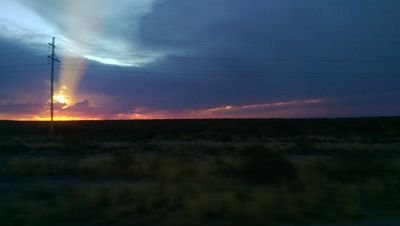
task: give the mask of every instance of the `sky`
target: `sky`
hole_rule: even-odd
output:
[[[184,0],[11,0],[0,0],[0,119],[11,120],[49,120],[50,80],[49,47],[52,37],[56,38],[56,56],[62,62],[56,65],[55,115],[57,120],[86,119],[160,119],[183,118],[302,118],[400,116],[400,4],[398,0]]]

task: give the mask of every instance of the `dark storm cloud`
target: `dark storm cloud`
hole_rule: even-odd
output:
[[[46,56],[47,52],[47,47],[43,44],[43,51],[31,50],[27,50],[11,40],[0,39],[0,100],[9,99],[17,99],[24,97],[27,99],[43,100],[43,91],[46,91],[48,76],[48,68]]]
[[[201,108],[234,104],[240,105],[304,99],[323,98],[341,98],[366,94],[373,96],[384,98],[384,93],[392,92],[391,102],[385,105],[385,115],[389,110],[397,114],[396,100],[400,99],[399,93],[393,93],[400,84],[399,48],[400,26],[400,3],[396,1],[355,0],[351,1],[327,1],[307,0],[303,1],[279,0],[266,1],[216,0],[170,0],[160,1],[153,6],[153,11],[142,19],[139,33],[142,44],[147,48],[157,51],[169,51],[173,53],[148,66],[145,73],[130,72],[131,76],[120,75],[117,79],[101,75],[108,87],[99,85],[114,95],[128,95],[135,99],[135,104],[144,105],[156,108]],[[372,101],[368,104],[368,99],[362,103],[366,110],[378,107],[381,103]]]
[[[7,102],[0,103],[0,113],[3,114],[12,114],[17,115],[21,113],[21,112],[32,113],[36,112],[39,110],[40,110],[37,105],[33,104],[18,103],[14,103],[14,102],[9,101]]]

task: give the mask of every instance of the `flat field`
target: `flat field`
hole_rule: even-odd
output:
[[[335,119],[203,120],[117,121],[67,122],[57,122],[55,126],[55,136],[50,140],[48,122],[0,122],[0,225],[5,226],[117,226],[122,225],[126,226],[223,225],[253,226],[276,225],[284,226],[295,225],[400,225],[400,118],[362,118],[358,119]]]

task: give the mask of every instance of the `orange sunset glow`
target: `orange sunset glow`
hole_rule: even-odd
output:
[[[294,100],[283,102],[276,102],[247,105],[227,105],[210,108],[187,110],[161,110],[146,108],[135,108],[129,113],[114,113],[105,114],[107,106],[92,106],[89,101],[84,101],[76,103],[71,103],[67,97],[60,94],[55,95],[55,106],[54,121],[61,121],[96,120],[124,120],[128,119],[137,120],[168,119],[180,118],[187,119],[220,118],[260,118],[260,112],[262,112],[262,116],[268,118],[280,117],[281,118],[287,118],[305,115],[310,112],[309,108],[313,109],[313,114],[317,115],[322,114],[326,114],[328,110],[323,106],[330,100],[320,99]],[[37,114],[24,115],[20,117],[1,115],[0,116],[13,120],[46,121],[50,121],[48,106],[44,106],[43,110]]]

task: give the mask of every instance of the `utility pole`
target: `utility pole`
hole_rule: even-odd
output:
[[[55,62],[56,62],[60,63],[55,54],[55,47],[56,49],[55,42],[55,37],[53,37],[51,43],[48,43],[51,48],[51,55],[47,57],[51,59],[51,78],[50,105],[50,136],[53,137],[54,133],[54,76]]]

